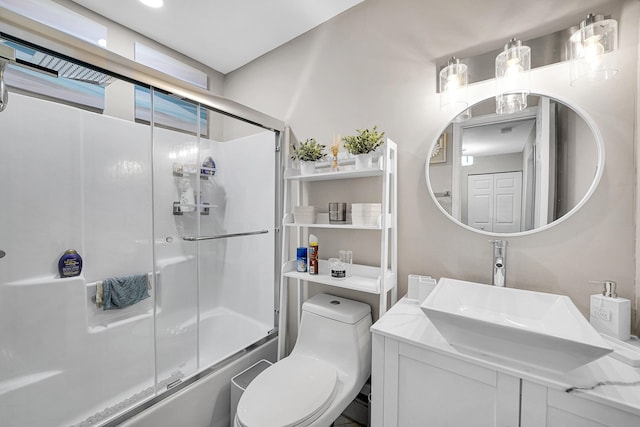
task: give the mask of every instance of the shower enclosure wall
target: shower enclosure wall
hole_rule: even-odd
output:
[[[6,110],[0,114],[0,199],[3,207],[0,228],[0,282],[0,424],[4,427],[101,425],[191,379],[250,348],[276,336],[278,227],[280,216],[280,128],[247,123],[242,107],[232,103],[234,112],[224,111],[224,100],[209,98],[206,93],[194,92],[197,102],[186,99],[188,91],[181,88],[179,97],[168,95],[167,85],[159,91],[152,83],[162,82],[161,74],[149,72],[148,82],[116,77],[102,92],[105,109],[84,109],[25,91],[20,80],[33,77],[29,71],[11,64],[4,77],[10,91]],[[150,297],[122,309],[104,310],[95,303],[97,282],[129,275],[148,275]],[[76,249],[85,262],[80,276],[59,278],[57,262],[66,249]],[[39,86],[75,85],[79,94],[95,96],[96,85],[62,78],[37,80]],[[121,60],[118,66],[121,77],[127,61]],[[214,159],[215,169],[204,160]]]

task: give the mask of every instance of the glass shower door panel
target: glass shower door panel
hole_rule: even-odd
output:
[[[7,427],[31,425],[76,425],[88,419],[106,420],[136,402],[128,398],[134,395],[144,398],[143,390],[149,389],[152,397],[154,380],[153,353],[153,297],[121,310],[104,310],[95,303],[97,282],[125,275],[138,274],[148,277],[152,270],[151,198],[148,191],[151,182],[150,127],[129,120],[86,111],[73,107],[11,92],[9,106],[0,116],[4,142],[0,147],[0,177],[6,185],[0,186],[0,195],[6,207],[0,222],[0,249],[7,253],[0,261],[0,365],[0,424]],[[57,269],[58,260],[67,249],[74,249],[84,258],[82,273],[76,277],[60,278]]]
[[[200,249],[200,327],[199,331],[200,369],[204,369],[265,338],[274,327],[274,285],[273,230],[266,234],[232,238],[223,240],[203,241],[199,243]]]
[[[197,373],[198,320],[197,245],[183,240],[185,236],[197,235],[200,219],[200,211],[197,200],[198,182],[198,136],[196,132],[178,129],[177,124],[182,114],[180,104],[173,104],[170,96],[153,92],[153,109],[154,181],[153,185],[154,203],[155,273],[158,286],[156,297],[156,368],[159,393],[167,389],[167,385]],[[169,127],[173,123],[176,127]]]
[[[275,272],[275,239],[274,230],[276,206],[276,167],[275,134],[243,123],[241,127],[242,131],[231,138],[223,138],[236,122],[231,119],[217,120],[216,114],[210,114],[211,121],[225,124],[221,133],[210,132],[211,138],[200,138],[200,164],[211,158],[216,164],[215,173],[203,177],[199,182],[204,202],[210,205],[210,214],[201,216],[200,237],[260,232],[264,234],[231,237],[198,242],[199,251],[198,266],[199,275],[200,343],[200,369],[204,369],[264,338],[274,328]]]

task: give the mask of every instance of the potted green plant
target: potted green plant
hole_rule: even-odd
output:
[[[384,143],[384,132],[378,132],[375,125],[372,129],[356,130],[357,135],[351,136],[346,136],[342,138],[346,150],[351,154],[356,155],[356,169],[363,168],[372,167],[372,153]]]
[[[315,173],[315,161],[320,160],[327,156],[324,150],[326,146],[317,142],[314,138],[310,138],[296,146],[295,142],[292,146],[291,159],[300,161],[301,174]]]

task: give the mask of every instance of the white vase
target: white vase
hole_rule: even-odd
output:
[[[372,162],[373,154],[371,153],[368,153],[364,154],[359,154],[355,156],[355,168],[357,169],[361,169],[372,168]]]
[[[303,175],[314,174],[315,172],[315,162],[313,161],[300,161],[300,166],[301,174]]]

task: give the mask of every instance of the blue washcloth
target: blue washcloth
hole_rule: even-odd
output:
[[[137,274],[139,275],[124,276],[116,278],[111,278],[103,280],[103,310],[118,309],[126,307],[150,297],[148,290],[149,285],[148,274]]]

